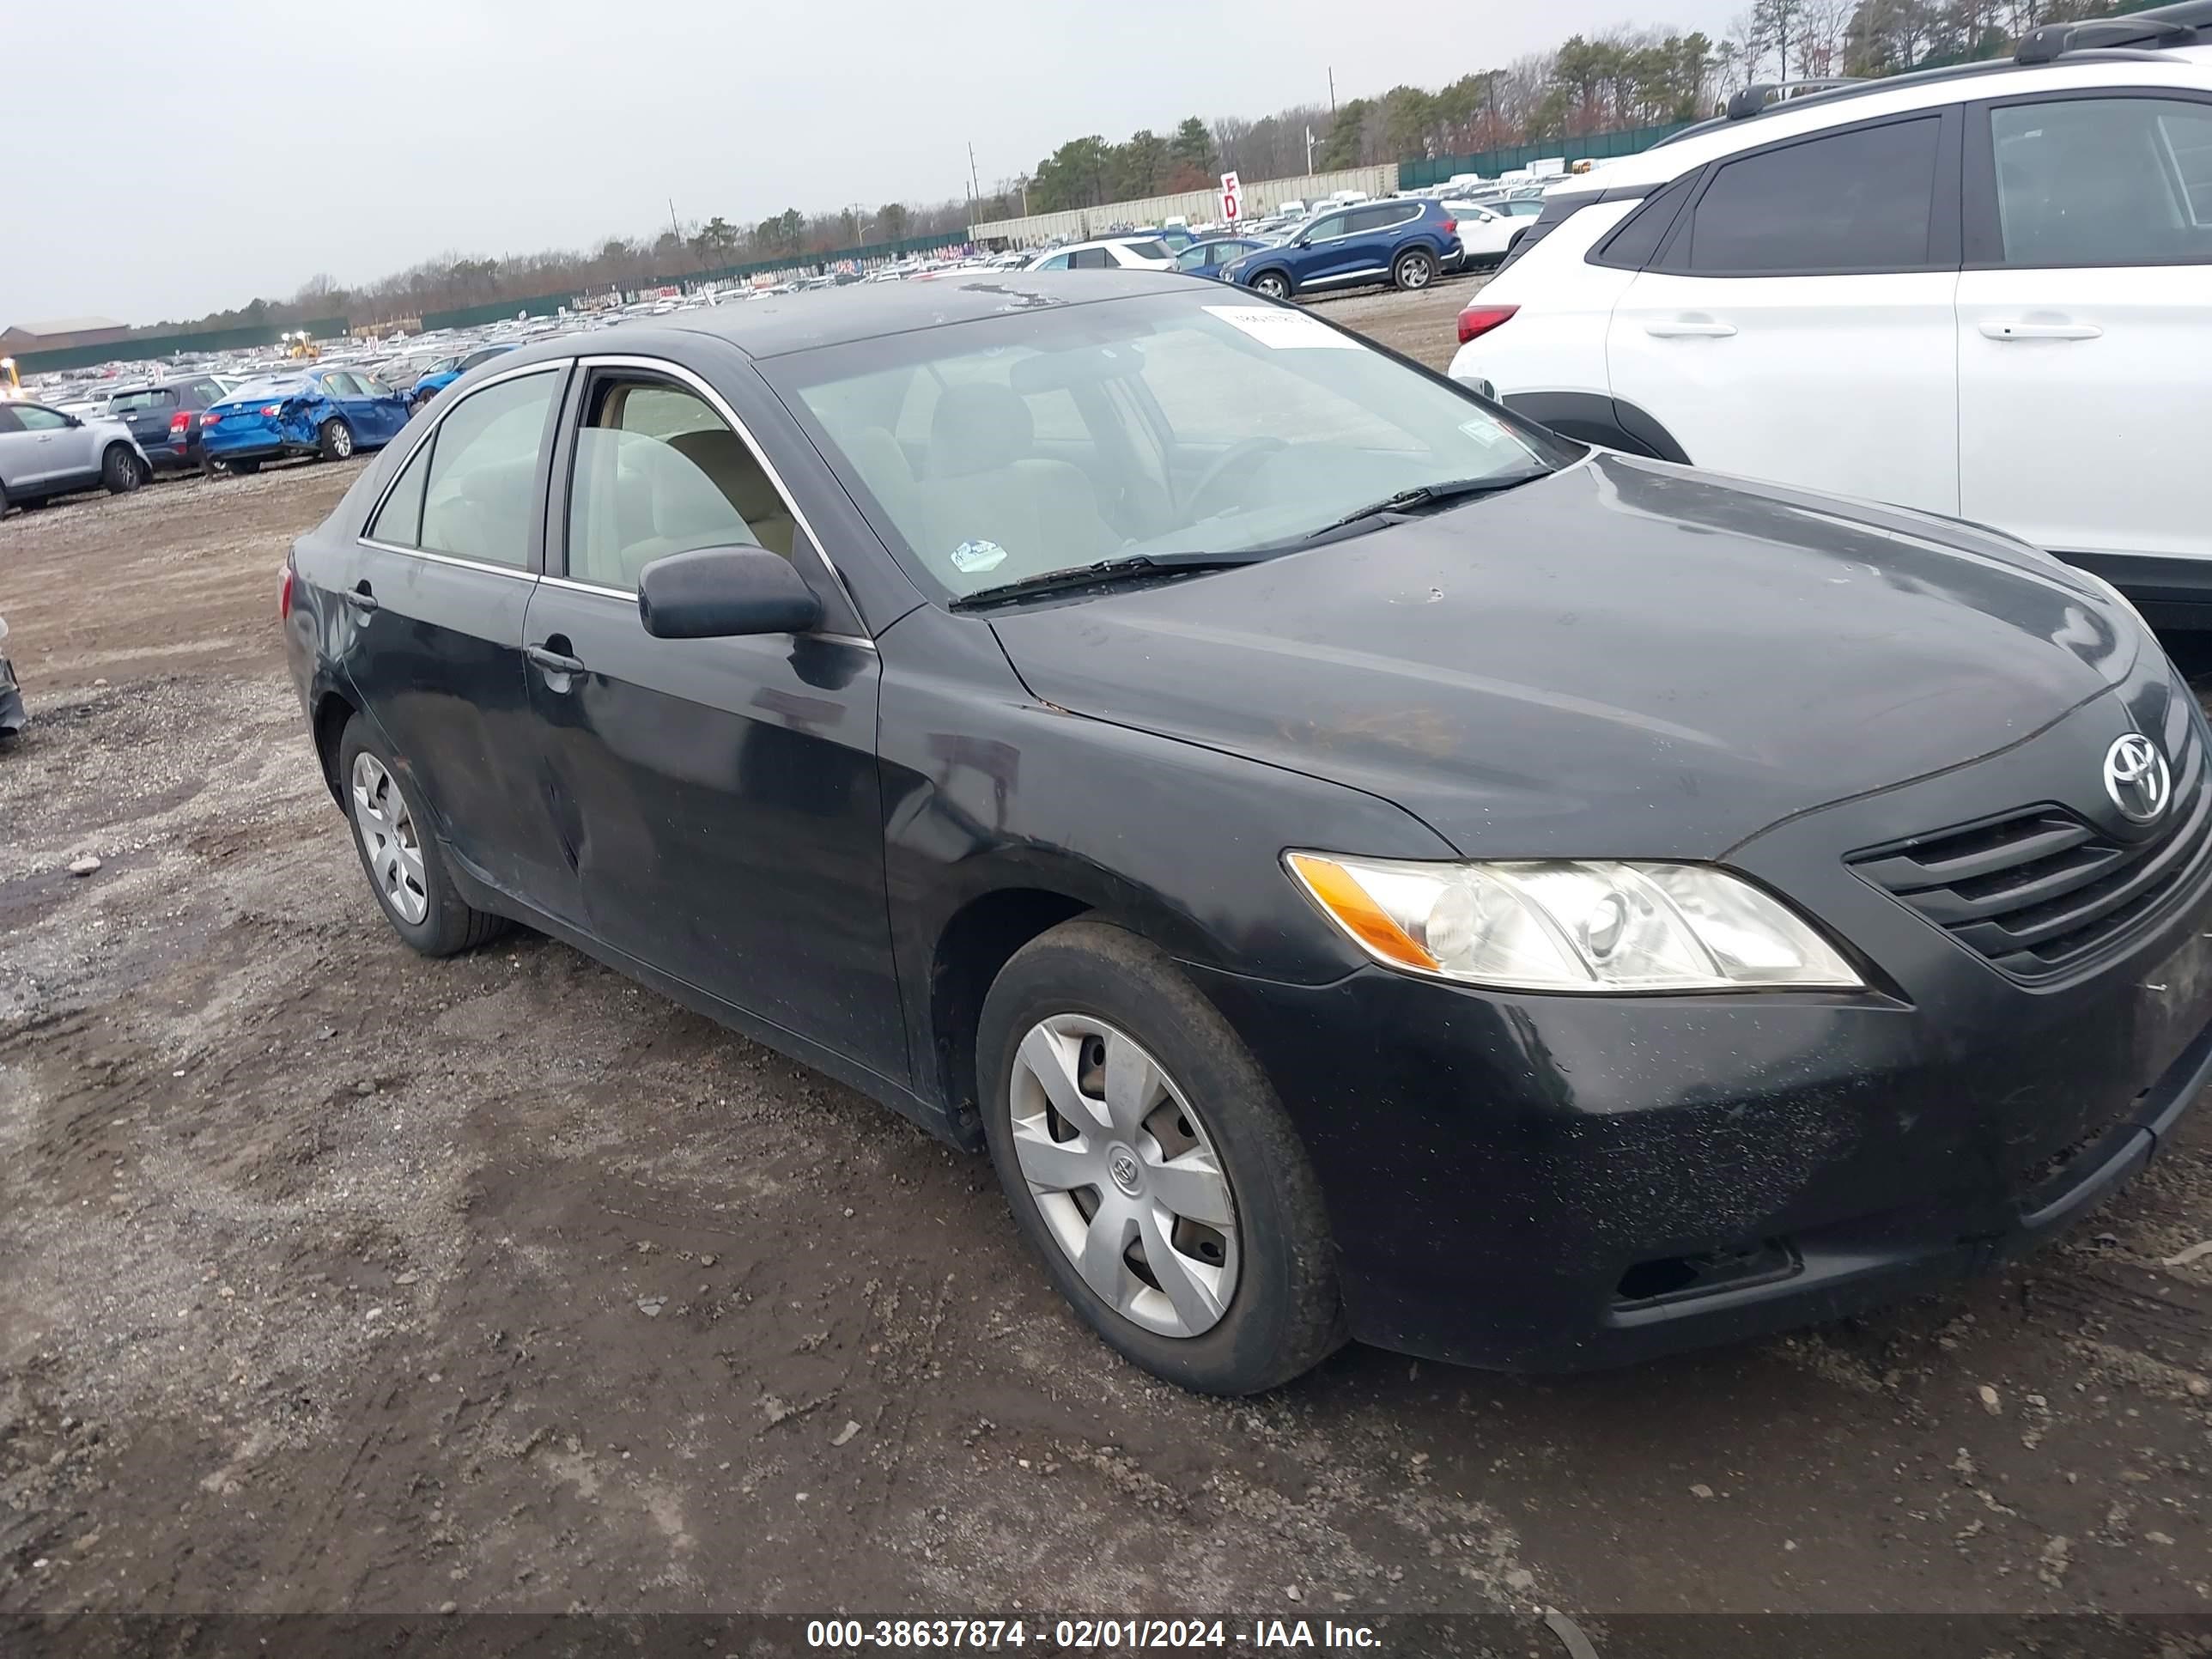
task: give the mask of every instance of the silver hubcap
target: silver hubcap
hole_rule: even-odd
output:
[[[1287,286],[1279,279],[1267,278],[1262,280],[1258,285],[1261,292],[1270,297],[1279,299],[1287,296]]]
[[[428,902],[422,860],[416,826],[399,788],[385,766],[371,754],[357,754],[351,775],[352,812],[375,886],[393,912],[410,925],[420,923],[427,914]]]
[[[1430,267],[1425,260],[1415,259],[1407,262],[1404,274],[1404,284],[1409,289],[1417,289],[1425,285],[1430,276]]]
[[[335,454],[340,458],[349,457],[352,449],[352,440],[349,429],[342,424],[333,426],[331,435],[331,447]]]
[[[1239,1269],[1239,1237],[1233,1197],[1202,1121],[1179,1087],[1131,1037],[1090,1015],[1063,1014],[1039,1022],[1022,1041],[1012,1072],[1011,1109],[1014,1153],[1048,1230],[1093,1291],[1124,1316],[1146,1329],[1174,1337],[1197,1336],[1219,1322],[1234,1296]]]

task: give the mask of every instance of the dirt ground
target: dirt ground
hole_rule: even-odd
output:
[[[951,1613],[1576,1609],[1596,1616],[1677,1610],[2212,1610],[2212,1255],[2162,1266],[2212,1234],[2212,1114],[2200,1114],[2147,1177],[2069,1239],[2006,1274],[1877,1316],[1611,1375],[1518,1381],[1350,1349],[1297,1387],[1243,1404],[1187,1397],[1132,1370],[1084,1332],[1024,1255],[984,1162],[957,1156],[850,1093],[534,937],[438,963],[407,953],[374,910],[282,672],[274,580],[288,540],[335,502],[353,468],[313,465],[51,507],[0,523],[0,599],[35,726],[0,762],[0,1612],[531,1609]],[[1419,297],[1347,298],[1330,312],[1443,362],[1466,283]]]

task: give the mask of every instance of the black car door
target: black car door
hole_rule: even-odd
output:
[[[576,917],[575,880],[532,787],[535,745],[522,654],[525,617],[541,556],[545,480],[567,363],[536,365],[479,387],[450,406],[412,453],[368,518],[337,600],[351,614],[340,659],[365,711],[381,726],[438,822],[441,840],[476,878],[557,917]]]
[[[892,1079],[908,1072],[887,920],[875,737],[879,660],[795,508],[722,398],[691,371],[652,358],[581,360],[556,453],[548,525],[548,572],[528,608],[529,696],[538,713],[544,799],[580,877],[589,932],[615,951]],[[654,639],[644,631],[635,598],[639,573],[655,558],[693,548],[758,544],[793,561],[822,597],[828,619],[817,633],[687,641]]]

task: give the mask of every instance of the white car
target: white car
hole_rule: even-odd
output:
[[[2212,517],[2195,482],[2212,418],[2212,0],[2033,31],[2013,60],[1932,70],[1767,103],[1770,88],[1738,95],[1729,116],[1554,186],[1507,264],[1462,313],[1452,374],[1568,435],[1657,458],[1987,522],[2106,577],[2165,625],[2212,623]]]
[[[1445,212],[1455,219],[1462,251],[1461,266],[1493,264],[1504,259],[1519,232],[1525,228],[1528,221],[1519,220],[1479,204],[1448,198],[1441,203]]]
[[[1135,239],[1108,239],[1075,244],[1054,249],[1031,260],[1024,269],[1030,270],[1051,270],[1073,269],[1140,269],[1165,270],[1173,267],[1174,257],[1164,243],[1156,240],[1139,238]]]

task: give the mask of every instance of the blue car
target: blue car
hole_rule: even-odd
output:
[[[1432,198],[1405,198],[1339,206],[1317,213],[1288,240],[1244,256],[1220,269],[1221,278],[1279,300],[1307,291],[1334,291],[1362,285],[1393,284],[1402,289],[1423,289],[1462,257],[1455,220]]]
[[[410,406],[418,409],[459,377],[479,364],[517,349],[514,343],[491,345],[433,363],[417,380],[410,394]]]
[[[359,451],[380,447],[398,434],[411,414],[407,398],[367,374],[342,368],[317,367],[251,381],[206,410],[200,422],[202,471],[253,473],[264,461],[310,455],[341,460]]]
[[[1178,272],[1218,279],[1222,276],[1223,267],[1244,256],[1271,246],[1271,240],[1253,236],[1222,236],[1194,242],[1178,252],[1173,268]]]

